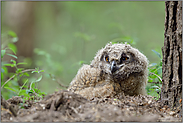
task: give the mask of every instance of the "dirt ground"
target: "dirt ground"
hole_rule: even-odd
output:
[[[182,122],[182,105],[176,109],[172,111],[165,105],[161,104],[161,102],[154,99],[150,96],[144,96],[140,95],[136,96],[125,96],[122,94],[117,95],[115,98],[110,97],[104,98],[95,98],[88,100],[81,96],[77,94],[64,90],[45,96],[43,100],[29,100],[23,103],[22,98],[15,96],[8,100],[1,99],[1,121],[4,122],[76,122],[80,121],[87,122],[120,122],[124,121],[126,122],[130,122],[134,121],[139,122]]]

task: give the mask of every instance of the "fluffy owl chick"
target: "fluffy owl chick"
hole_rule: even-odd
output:
[[[146,94],[145,87],[147,82],[148,76],[148,61],[145,55],[144,55],[138,50],[132,47],[128,44],[117,43],[117,44],[108,43],[105,47],[98,51],[96,55],[93,60],[92,60],[90,65],[84,65],[80,68],[75,77],[70,84],[68,90],[80,94],[85,97],[89,99],[95,97],[101,97],[112,96],[112,97],[118,94],[119,93],[124,92],[125,95],[137,95],[141,94],[144,95]]]

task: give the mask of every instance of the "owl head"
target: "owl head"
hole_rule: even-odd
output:
[[[110,76],[116,81],[120,81],[126,79],[131,75],[138,74],[145,74],[147,73],[148,61],[145,55],[143,55],[140,51],[135,48],[131,47],[129,44],[125,43],[126,44],[120,43],[113,44],[110,42],[103,48],[98,51],[92,62],[91,60],[91,65],[96,68],[101,69],[104,73],[109,75]]]

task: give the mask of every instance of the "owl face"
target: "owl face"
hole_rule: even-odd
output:
[[[124,51],[120,52],[122,53],[114,53],[112,52],[103,56],[102,61],[103,62],[107,62],[102,64],[106,64],[108,66],[108,70],[110,74],[113,74],[118,73],[119,69],[120,70],[126,65],[133,61],[133,57],[131,57],[131,54]]]
[[[148,63],[145,62],[147,62],[147,58],[141,53],[136,49],[125,43],[125,44],[120,43],[116,44],[108,43],[105,47],[98,51],[98,52],[94,59],[91,63],[91,65],[102,70],[104,73],[108,74],[111,78],[112,79],[118,81],[122,81],[122,80],[127,78],[134,73],[139,73],[144,70],[142,69],[146,69]]]

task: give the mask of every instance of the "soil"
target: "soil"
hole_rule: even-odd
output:
[[[95,98],[87,100],[87,99],[79,95],[65,90],[62,90],[46,96],[42,99],[29,100],[23,103],[22,98],[17,96],[10,98],[12,99],[4,100],[1,96],[1,104],[3,108],[1,106],[1,121],[4,122],[76,122],[80,121],[85,122],[123,122],[121,121],[130,122],[172,122],[182,122],[182,106],[180,101],[180,107],[176,108],[177,109],[172,110],[167,106],[162,104],[159,100],[155,100],[152,96],[145,96],[141,95],[135,96],[125,96],[124,94],[120,94],[115,97],[99,98]]]

